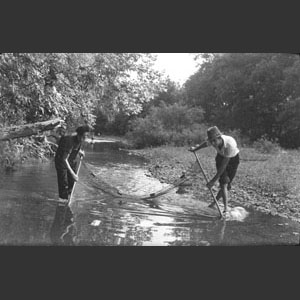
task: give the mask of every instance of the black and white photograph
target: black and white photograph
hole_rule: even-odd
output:
[[[0,246],[244,246],[300,246],[300,53],[243,52],[221,53],[167,53],[119,52],[115,53],[77,52],[25,52],[0,54]]]

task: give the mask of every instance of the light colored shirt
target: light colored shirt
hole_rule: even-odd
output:
[[[224,143],[221,149],[220,149],[217,147],[216,149],[219,154],[224,157],[231,158],[236,156],[239,152],[239,150],[237,146],[236,140],[232,137],[225,135],[221,135],[222,140],[223,138]]]

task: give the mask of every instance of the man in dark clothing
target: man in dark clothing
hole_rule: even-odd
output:
[[[59,197],[61,201],[66,202],[68,201],[68,198],[72,191],[73,186],[75,181],[78,181],[78,175],[76,175],[77,167],[76,158],[79,153],[80,158],[84,156],[84,152],[81,148],[82,143],[86,140],[88,132],[90,131],[88,126],[81,126],[76,129],[77,135],[66,135],[62,137],[59,142],[55,157],[55,165],[57,173],[58,185]]]

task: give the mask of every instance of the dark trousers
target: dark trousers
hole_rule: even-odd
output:
[[[57,177],[58,183],[58,187],[59,197],[62,199],[68,199],[68,196],[71,194],[73,186],[74,186],[74,180],[67,168],[63,167],[60,166],[56,164]],[[71,167],[74,171],[76,173],[77,168],[76,164],[70,164]]]
[[[220,177],[219,182],[221,185],[226,184],[228,184],[227,189],[230,190],[231,188],[231,184],[235,176],[240,162],[239,155],[238,153],[235,157],[231,158],[230,159],[226,168],[222,175]],[[221,155],[217,154],[216,159],[215,157],[217,171],[219,169],[221,165],[224,158]]]

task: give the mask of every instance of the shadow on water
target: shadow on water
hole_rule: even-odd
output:
[[[77,184],[73,196],[73,200],[70,207],[60,206],[57,202],[57,187],[54,163],[51,161],[47,163],[27,165],[22,169],[1,177],[0,182],[0,245],[130,245],[141,246],[151,245],[198,246],[221,245],[294,245],[299,243],[299,224],[284,218],[268,215],[248,209],[249,214],[243,221],[225,220],[203,216],[203,212],[207,213],[207,207],[208,201],[198,201],[185,194],[180,196],[175,190],[158,198],[159,207],[154,207],[149,203],[132,198],[120,199],[100,190],[89,188],[87,170],[80,168],[80,179],[85,185]],[[109,143],[97,143],[87,149],[85,161],[93,166],[93,172],[107,183],[123,193],[138,196],[153,193],[167,186],[150,176],[147,170],[147,161],[126,151],[119,150],[117,144]],[[216,211],[211,210],[212,215],[218,216]]]

